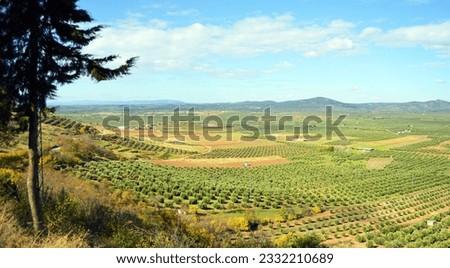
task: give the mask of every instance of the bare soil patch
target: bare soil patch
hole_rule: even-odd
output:
[[[213,141],[203,141],[196,144],[198,144],[212,148],[217,149],[235,148],[254,147],[269,145],[273,145],[276,144],[275,142],[263,139],[257,139],[259,140],[251,141],[245,141],[237,140],[229,141],[225,140]]]
[[[248,163],[250,167],[255,167],[273,165],[290,163],[290,160],[277,156],[267,157],[245,158],[237,158],[215,159],[182,159],[160,160],[156,160],[152,161],[154,164],[171,166],[178,167],[213,167],[234,168],[245,167],[244,164]]]
[[[433,146],[425,147],[424,150],[429,149],[440,150],[444,151],[449,149],[450,147],[450,141],[447,141],[443,142],[437,145]]]

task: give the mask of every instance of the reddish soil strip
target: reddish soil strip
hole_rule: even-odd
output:
[[[155,164],[171,166],[178,167],[212,167],[235,168],[244,167],[244,163],[249,163],[251,167],[255,167],[273,165],[291,163],[288,159],[276,156],[278,157],[270,157],[250,158],[240,159],[236,158],[228,159],[183,159],[161,160],[157,160],[151,161]]]

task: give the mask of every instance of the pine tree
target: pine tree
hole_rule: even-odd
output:
[[[0,110],[2,114],[0,118],[0,127],[6,128],[11,121],[19,122],[18,126],[24,128],[28,131],[29,164],[29,172],[27,182],[27,188],[34,229],[38,232],[44,230],[44,221],[41,198],[39,188],[39,158],[38,133],[39,113],[46,108],[46,101],[55,96],[58,86],[71,83],[83,76],[88,76],[97,81],[110,80],[128,74],[131,67],[135,64],[136,58],[132,58],[116,69],[110,69],[103,66],[108,63],[115,60],[117,56],[109,56],[102,58],[97,58],[92,55],[83,53],[82,49],[94,40],[102,29],[101,25],[84,29],[81,24],[90,23],[94,20],[87,11],[78,8],[77,4],[78,0],[0,0],[0,49],[1,53],[0,64],[1,79],[0,84]]]

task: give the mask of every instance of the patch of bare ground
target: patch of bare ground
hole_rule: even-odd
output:
[[[448,150],[450,147],[450,141],[445,141],[437,145],[433,146],[431,146],[423,148],[425,150],[429,149],[436,150],[443,150],[441,151]]]
[[[361,243],[356,240],[356,236],[350,236],[346,237],[335,239],[328,240],[324,242],[325,245],[330,247],[333,248],[366,248],[365,244],[363,243]]]
[[[275,142],[264,139],[257,139],[259,140],[252,141],[248,141],[234,140],[230,141],[226,140],[212,141],[205,141],[199,142],[196,144],[198,144],[212,148],[217,149],[237,148],[256,147],[261,146],[272,145],[276,144]]]
[[[247,163],[249,167],[255,167],[273,165],[285,164],[290,163],[290,160],[279,156],[275,156],[271,157],[242,158],[210,159],[182,159],[160,160],[154,160],[151,162],[158,165],[162,165],[178,167],[213,167],[234,168],[245,167],[245,163]]]

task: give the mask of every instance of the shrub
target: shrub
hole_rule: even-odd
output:
[[[169,208],[173,208],[174,202],[173,200],[165,200],[164,205],[164,207]]]
[[[231,202],[227,204],[226,207],[228,210],[231,210],[236,208],[235,204],[232,202]]]
[[[221,209],[222,207],[221,203],[217,202],[215,202],[214,204],[213,202],[213,207],[216,209]]]
[[[283,221],[293,220],[297,219],[297,216],[294,210],[291,208],[282,207],[280,211],[280,216],[285,220]]]
[[[74,154],[72,153],[65,153],[57,152],[49,156],[45,157],[44,159],[45,163],[52,163],[57,167],[68,167],[66,166],[72,167],[78,165],[81,161],[81,159]]]
[[[16,172],[12,170],[8,169],[4,169],[0,168],[0,202],[4,200],[7,200],[13,198],[19,199],[19,194],[18,189],[16,184],[19,180],[20,179],[20,175]]]
[[[263,226],[268,226],[271,221],[270,218],[263,218],[260,220],[260,224]]]
[[[322,209],[318,206],[313,206],[315,207],[311,208],[311,212],[314,214],[318,214],[322,212]]]
[[[376,243],[375,245],[374,241],[370,240],[368,242],[367,240],[366,247],[369,248],[376,248]]]
[[[244,217],[236,217],[228,220],[227,225],[230,229],[237,231],[248,231],[250,228],[250,224],[248,220]]]
[[[324,246],[322,243],[322,239],[317,235],[313,233],[310,233],[303,235],[295,233],[290,233],[281,236],[274,241],[274,242],[277,247],[284,248],[323,248]]]
[[[189,197],[189,204],[197,204],[198,203],[198,199],[195,197]]]
[[[26,166],[28,154],[26,150],[19,150],[21,151],[16,151],[8,153],[0,153],[0,168],[5,168],[22,169]]]
[[[198,208],[203,209],[207,209],[208,207],[207,203],[203,201],[202,201],[198,203]]]

